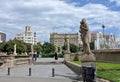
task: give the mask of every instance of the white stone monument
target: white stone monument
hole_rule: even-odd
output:
[[[17,55],[16,50],[16,43],[14,46],[14,51],[13,55]]]
[[[70,53],[71,55],[70,48],[69,38],[66,34],[65,38],[64,47],[65,45],[64,57],[65,61],[70,61]]]

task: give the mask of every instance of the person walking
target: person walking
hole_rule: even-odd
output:
[[[54,55],[56,63],[58,63],[58,55],[56,51]]]
[[[36,60],[37,62],[37,52],[34,52],[33,57],[35,62]]]

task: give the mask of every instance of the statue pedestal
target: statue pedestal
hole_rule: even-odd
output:
[[[33,62],[33,59],[30,55],[29,60],[29,61],[30,66]]]
[[[16,54],[18,53],[13,53],[14,56],[18,55]]]
[[[96,76],[96,72],[95,59],[94,54],[90,53],[92,54],[87,55],[89,54],[85,54],[81,57],[82,67],[82,78],[84,82],[95,82]]]
[[[82,63],[89,62],[95,62],[96,59],[95,58],[94,54],[90,53],[92,54],[87,55],[89,54],[86,54],[82,55],[82,57],[80,59]]]
[[[64,60],[66,61],[70,61],[71,60],[70,56],[71,52],[66,50],[65,52],[64,50]]]

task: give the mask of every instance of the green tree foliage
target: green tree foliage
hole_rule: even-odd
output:
[[[26,45],[23,41],[15,40],[9,40],[9,41],[2,43],[1,43],[0,47],[0,51],[5,52],[9,53],[7,54],[12,54],[14,51],[14,45],[16,44],[17,45],[16,48],[17,51],[16,52],[20,54],[25,52],[27,50],[27,46]]]
[[[90,49],[93,50],[95,49],[95,45],[94,42],[91,42],[90,45]]]
[[[9,41],[1,43],[0,44],[0,51],[3,52],[7,52],[8,54],[12,54],[14,51],[14,46],[16,43],[16,50],[18,51],[15,51],[19,54],[26,52],[28,53],[31,52],[31,44],[23,42],[24,41],[16,40],[9,40]],[[36,51],[37,53],[41,52],[46,53],[54,53],[55,49],[55,46],[53,44],[46,42],[42,45],[38,42],[36,46],[35,44],[33,47],[35,52]]]
[[[75,44],[70,44],[70,51],[73,53],[79,52],[77,51],[79,50],[78,46],[74,45]]]
[[[4,47],[6,43],[4,42],[2,43],[0,43],[0,52],[5,52]]]
[[[54,44],[53,44],[46,42],[45,42],[42,47],[43,51],[43,53],[54,53],[55,49],[55,48]]]
[[[9,41],[5,43],[4,47],[4,51],[10,53],[12,53],[14,50],[14,42],[11,40],[9,40]]]
[[[16,52],[21,54],[22,53],[26,52],[27,50],[26,42],[25,44],[24,42],[19,40],[15,40],[15,44],[17,45],[16,48],[17,51]]]
[[[34,51],[38,53],[42,51],[42,46],[38,41],[37,45],[34,45]]]
[[[78,52],[79,48],[79,47],[73,44],[70,44],[70,49],[71,53],[75,53]],[[65,45],[61,48],[64,50],[65,50]]]
[[[61,50],[60,47],[56,47],[58,48],[58,52],[59,54]]]
[[[31,52],[31,44],[30,43],[26,43],[27,48],[26,51],[27,53]]]

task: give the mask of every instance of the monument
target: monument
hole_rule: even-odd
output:
[[[86,19],[83,18],[81,22],[80,23],[80,30],[79,31],[81,35],[80,34],[83,45],[83,53],[81,58],[82,66],[82,73],[83,81],[86,82],[94,82],[95,80],[95,58],[93,53],[91,52],[89,43],[91,42],[91,37],[89,32],[89,28],[87,24]]]
[[[17,55],[16,50],[16,43],[14,46],[14,51],[13,55]]]
[[[70,46],[69,42],[69,38],[66,34],[65,39],[65,44],[64,42],[65,47],[65,51],[66,53],[70,53]]]
[[[30,57],[29,55],[30,59],[29,64],[32,64],[33,62],[33,55],[34,53],[33,44],[31,44],[31,48]]]
[[[34,51],[33,47],[33,43],[31,46],[31,57],[33,58]]]
[[[79,23],[82,24],[80,26],[80,30],[78,31],[82,34],[81,35],[80,34],[83,45],[83,54],[81,60],[82,62],[87,61],[95,61],[95,58],[93,53],[91,52],[89,43],[91,42],[91,36],[90,35],[88,26],[85,19],[81,19],[83,20]]]
[[[70,52],[71,54],[70,49],[69,37],[66,35],[65,34],[65,38],[64,47],[65,45],[64,57],[65,61],[70,61]]]

